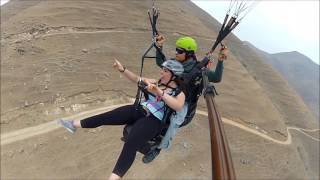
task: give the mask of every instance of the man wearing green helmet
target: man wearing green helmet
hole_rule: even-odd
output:
[[[192,69],[199,63],[196,58],[197,44],[193,38],[189,37],[179,37],[176,42],[176,52],[174,60],[180,61],[184,68],[184,74],[191,73]],[[186,98],[185,102],[187,107],[187,113],[185,117],[184,122],[179,126],[181,127],[189,123],[192,119],[195,114],[196,109],[198,100],[201,94],[203,89],[202,82],[202,73],[198,73],[192,84],[188,84],[186,88]],[[228,49],[223,45],[219,53],[218,61],[215,70],[208,70],[212,68],[212,63],[210,60],[207,67],[208,69],[206,72],[209,81],[216,83],[220,82],[222,78],[223,68],[223,62],[227,57]],[[161,52],[165,39],[163,35],[159,35],[156,39],[156,45],[158,46],[158,50],[156,52],[156,61],[157,65],[161,67],[161,64],[166,61],[165,55]],[[143,162],[148,163],[152,161],[160,152],[161,149],[157,148],[150,152],[143,157]]]
[[[193,38],[185,36],[187,37],[181,37],[177,39],[176,44],[176,53],[174,59],[182,63],[184,67],[184,74],[188,74],[198,63],[196,56],[196,52],[198,47],[196,42]],[[189,105],[186,120],[182,126],[190,122],[194,115],[197,104],[198,98],[199,98],[198,93],[202,93],[202,84],[198,85],[190,85],[193,87],[187,87],[186,101]],[[223,66],[223,62],[227,57],[228,49],[224,45],[220,50],[218,60],[215,70],[216,71],[210,70],[212,67],[212,62],[210,61],[208,65],[208,71],[206,73],[210,82],[218,83],[222,80]],[[156,51],[156,61],[157,65],[161,67],[161,64],[167,59],[162,52]],[[156,44],[161,51],[163,46],[165,39],[163,35],[159,35],[156,39]],[[199,83],[202,79],[201,73],[199,74],[198,81],[195,81],[195,83]],[[191,107],[189,106],[194,105]]]
[[[185,71],[185,73],[189,73],[192,69],[197,63],[196,52],[198,47],[196,42],[193,38],[189,37],[185,36],[187,37],[181,37],[177,39],[176,44],[176,55],[175,60],[179,61],[183,64]],[[220,49],[218,61],[215,71],[209,71],[208,74],[209,81],[212,82],[216,83],[220,82],[222,78],[223,66],[223,61],[226,60],[227,55],[228,51],[226,47],[224,47]],[[158,66],[162,66],[161,65],[166,59],[166,57],[161,53],[157,51],[156,56],[156,62]],[[156,42],[157,46],[161,49],[162,49],[165,39],[163,35],[159,35]],[[209,65],[211,69],[212,64],[209,64]]]

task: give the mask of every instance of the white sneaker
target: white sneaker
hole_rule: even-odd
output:
[[[60,124],[70,132],[73,133],[75,133],[76,129],[77,128],[73,125],[73,121],[71,121],[60,119],[59,121],[58,119],[58,124]]]

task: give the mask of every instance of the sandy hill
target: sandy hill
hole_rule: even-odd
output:
[[[272,65],[272,67],[278,71],[288,82],[293,89],[300,95],[305,103],[319,120],[319,65],[316,64],[310,59],[304,55],[296,51],[271,54],[263,51],[255,47],[248,42],[243,42],[247,45],[253,48],[259,55],[263,56],[262,60]]]
[[[75,135],[70,135],[63,129],[58,127],[51,121],[63,117],[82,118],[91,112],[103,107],[129,102],[135,96],[136,86],[130,83],[111,67],[114,56],[134,72],[139,72],[141,55],[151,42],[151,34],[146,11],[152,6],[150,1],[12,1],[1,8],[1,168],[1,179],[103,179],[111,172],[122,147],[121,137],[122,127],[103,127],[91,130],[79,130]],[[232,35],[225,41],[231,50],[229,59],[225,64],[223,82],[216,85],[219,94],[216,98],[221,114],[224,119],[225,127],[238,179],[319,179],[319,131],[308,131],[319,127],[318,123],[310,113],[300,97],[289,87],[287,82],[251,49],[243,44],[237,37]],[[194,121],[186,127],[181,129],[170,150],[162,152],[157,160],[147,165],[141,163],[141,153],[125,177],[128,179],[211,179],[209,135],[207,117],[198,114]],[[209,48],[216,37],[220,24],[189,1],[156,1],[161,12],[158,28],[167,38],[164,50],[167,56],[174,56],[174,40],[181,35],[189,35],[197,39],[200,48],[197,56],[202,57]],[[154,77],[158,70],[152,59],[145,64],[144,75]],[[201,99],[199,110],[206,111],[205,102]]]

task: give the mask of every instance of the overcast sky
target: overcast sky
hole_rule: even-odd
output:
[[[0,5],[2,5],[8,2],[10,0],[0,0],[1,4]]]
[[[236,28],[234,32],[241,40],[250,42],[258,48],[267,52],[272,53],[293,51],[297,51],[305,55],[318,64],[319,64],[319,0],[291,1],[288,0],[284,1],[276,1],[267,0],[263,1],[260,1],[247,15]],[[217,19],[220,23],[223,21],[230,4],[230,1],[205,0],[193,0],[194,3]]]

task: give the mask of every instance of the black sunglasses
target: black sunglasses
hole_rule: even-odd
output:
[[[178,54],[182,54],[186,52],[185,50],[180,48],[176,48],[176,53]]]

